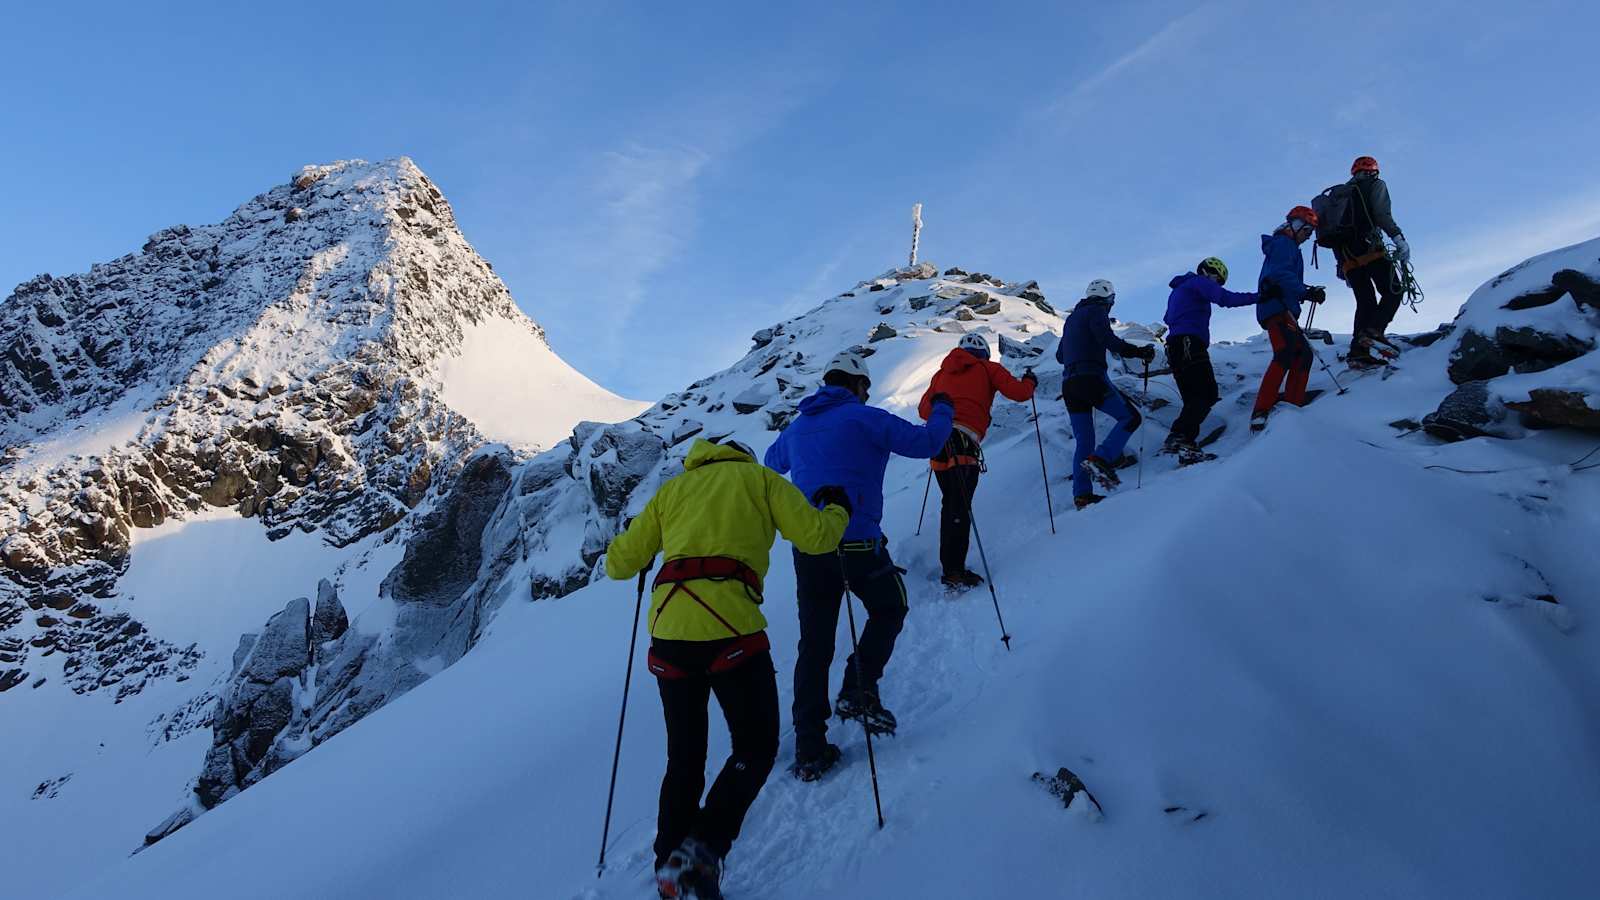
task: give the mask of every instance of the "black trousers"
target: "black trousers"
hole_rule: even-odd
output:
[[[1208,342],[1204,338],[1193,335],[1179,335],[1167,340],[1167,354],[1182,400],[1182,408],[1169,432],[1169,436],[1191,442],[1197,441],[1201,424],[1221,397],[1208,351]]]
[[[798,756],[819,754],[826,741],[827,722],[832,712],[829,701],[829,682],[846,573],[850,589],[866,608],[866,620],[858,639],[858,652],[848,659],[843,684],[852,690],[858,683],[875,689],[889,661],[908,609],[905,585],[888,552],[886,538],[873,542],[842,543],[843,571],[837,554],[809,555],[794,551],[800,632],[794,679],[793,718]]]
[[[1357,336],[1367,332],[1385,333],[1401,305],[1402,295],[1393,264],[1386,258],[1380,258],[1358,268],[1347,270],[1343,273],[1356,298],[1354,330]]]
[[[979,465],[958,465],[934,473],[941,491],[940,560],[944,575],[959,575],[965,572],[971,532],[971,504],[977,488],[981,470]]]
[[[682,677],[657,677],[666,725],[668,761],[660,792],[658,830],[654,848],[658,868],[686,837],[695,836],[720,856],[725,856],[740,832],[746,813],[761,790],[776,760],[779,736],[779,712],[775,670],[770,653],[762,650],[731,670],[710,672],[711,662],[733,641],[673,641],[653,640],[652,653],[676,667]],[[707,751],[709,698],[713,692],[722,709],[732,741],[732,751],[701,806]]]

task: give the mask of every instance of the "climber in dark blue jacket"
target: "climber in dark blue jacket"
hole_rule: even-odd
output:
[[[1199,264],[1194,272],[1176,276],[1168,283],[1171,288],[1165,319],[1168,329],[1166,339],[1167,357],[1182,399],[1182,409],[1171,428],[1163,449],[1178,456],[1181,466],[1204,460],[1205,454],[1196,443],[1202,423],[1219,399],[1219,390],[1209,356],[1209,325],[1212,306],[1241,307],[1256,304],[1257,294],[1228,291],[1223,287],[1228,277],[1227,265],[1217,257],[1208,257]]]
[[[1132,434],[1143,420],[1135,408],[1109,381],[1106,355],[1108,351],[1123,357],[1137,357],[1148,363],[1155,358],[1154,346],[1139,347],[1117,337],[1110,328],[1109,313],[1115,299],[1115,290],[1108,280],[1096,279],[1089,284],[1086,295],[1067,318],[1055,358],[1063,364],[1063,393],[1074,435],[1073,489],[1076,508],[1081,509],[1104,498],[1093,493],[1091,480],[1110,490],[1121,482],[1112,467]],[[1096,408],[1118,421],[1100,445],[1096,448],[1093,412]]]
[[[930,397],[930,413],[924,425],[914,425],[884,410],[866,405],[871,378],[862,357],[848,350],[835,356],[824,371],[824,387],[801,403],[798,417],[782,432],[763,458],[767,466],[790,477],[808,497],[826,485],[842,485],[851,501],[852,516],[837,553],[813,555],[794,550],[800,638],[795,666],[793,712],[796,746],[792,773],[802,781],[815,781],[839,759],[839,748],[827,742],[829,672],[833,657],[841,601],[846,585],[862,602],[868,616],[854,654],[849,658],[835,706],[840,718],[857,719],[874,733],[893,732],[897,722],[881,702],[878,687],[908,609],[906,587],[889,553],[881,527],[884,474],[891,454],[926,460],[941,452],[952,430],[954,408],[951,399],[943,393]]]

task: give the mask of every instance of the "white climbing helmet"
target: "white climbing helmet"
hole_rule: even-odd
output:
[[[1110,281],[1105,279],[1095,279],[1089,283],[1085,294],[1085,298],[1115,299],[1115,289]]]
[[[962,349],[970,351],[986,359],[990,356],[990,348],[984,337],[975,333],[967,333],[962,336],[958,346]]]
[[[824,370],[824,375],[835,371],[867,379],[870,383],[871,377],[863,357],[853,350],[846,350],[838,353],[830,360]]]

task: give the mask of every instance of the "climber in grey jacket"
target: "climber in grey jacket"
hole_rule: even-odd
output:
[[[1387,185],[1379,175],[1378,163],[1372,156],[1361,156],[1352,163],[1350,183],[1358,193],[1355,213],[1360,236],[1351,247],[1336,249],[1339,276],[1349,284],[1357,302],[1351,348],[1348,359],[1352,366],[1373,365],[1380,361],[1371,354],[1374,342],[1388,343],[1385,334],[1402,302],[1402,288],[1394,264],[1409,261],[1409,246],[1392,213],[1392,203]],[[1394,259],[1390,260],[1382,238],[1386,234],[1395,243]]]

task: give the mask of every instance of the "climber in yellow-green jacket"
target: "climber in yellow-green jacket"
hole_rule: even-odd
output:
[[[612,579],[627,579],[646,569],[658,552],[666,559],[654,580],[648,622],[652,639],[647,663],[658,681],[666,721],[668,761],[661,789],[655,847],[657,887],[663,897],[717,896],[722,863],[776,760],[779,735],[778,695],[761,601],[770,550],[779,532],[804,554],[834,552],[849,521],[852,507],[845,491],[836,485],[819,488],[811,500],[779,474],[760,464],[749,447],[728,439],[719,444],[697,439],[684,462],[685,472],[667,481],[607,551],[605,570]],[[701,805],[708,731],[707,703],[713,692],[728,722],[733,751]]]

